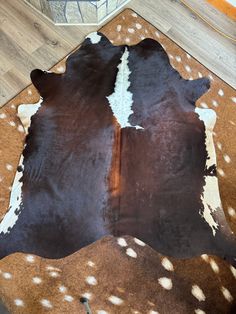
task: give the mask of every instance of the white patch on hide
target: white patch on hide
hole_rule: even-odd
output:
[[[203,310],[199,309],[196,309],[195,312],[195,314],[206,314]]]
[[[216,177],[210,176],[205,176],[205,184],[204,188],[203,195],[201,195],[201,199],[203,203],[204,207],[204,211],[201,215],[205,220],[211,228],[214,236],[215,236],[216,232],[217,228],[218,230],[219,225],[214,219],[212,215],[212,212],[216,211],[220,204],[221,207],[220,200],[216,198],[218,197],[216,195],[214,198],[214,191],[215,187],[218,187],[218,182]]]
[[[35,259],[33,255],[27,255],[26,257],[26,261],[30,263],[32,263],[36,260]]]
[[[141,246],[145,246],[146,244],[142,241],[140,239],[134,238],[134,242],[139,245]]]
[[[229,290],[223,286],[221,287],[221,291],[224,297],[228,302],[232,302],[234,298],[233,297]]]
[[[28,129],[30,126],[31,122],[31,118],[38,110],[41,106],[41,104],[43,100],[41,97],[40,99],[37,103],[33,104],[23,104],[18,107],[18,114],[17,114],[21,121],[24,127],[26,134],[28,134]]]
[[[165,289],[167,290],[171,290],[173,286],[172,281],[172,280],[166,277],[161,277],[163,278],[159,278],[158,281],[161,286]]]
[[[120,298],[116,296],[112,295],[107,299],[113,304],[116,305],[121,305],[123,302],[124,301]]]
[[[218,95],[222,97],[224,96],[224,92],[221,88],[218,92]]]
[[[65,286],[62,285],[59,287],[59,291],[62,293],[66,293],[67,289]]]
[[[88,266],[93,267],[95,266],[95,263],[91,261],[88,261],[87,264]]]
[[[201,301],[205,301],[206,298],[202,290],[199,286],[195,285],[193,285],[192,288],[191,292],[194,297],[200,302]]]
[[[0,224],[0,234],[3,233],[5,234],[10,232],[10,230],[15,224],[18,219],[19,214],[20,214],[22,203],[22,182],[19,181],[21,180],[23,171],[20,171],[22,172],[17,171],[14,179],[12,188],[11,192],[9,208],[7,212],[3,218]],[[23,170],[23,155],[21,155],[19,163],[19,166],[21,166]]]
[[[230,264],[230,269],[232,273],[236,280],[236,268],[235,268],[231,265]]]
[[[23,300],[19,299],[15,299],[14,302],[16,306],[20,306],[20,307],[24,306],[24,304]]]
[[[129,69],[128,62],[129,52],[126,47],[125,50],[121,58],[121,62],[118,66],[118,71],[116,79],[114,93],[107,97],[108,100],[113,113],[121,127],[121,128],[130,127],[134,127],[137,129],[144,129],[138,125],[132,126],[128,121],[130,116],[133,112],[132,107],[133,101],[132,99],[133,95],[128,89],[130,85],[129,77],[131,73]]]
[[[101,34],[100,36],[97,32],[93,32],[91,33],[85,37],[89,39],[90,39],[90,40],[92,44],[96,44],[100,42],[101,38]]]
[[[19,172],[17,169],[11,191],[10,199],[9,208],[7,212],[0,223],[0,234],[3,233],[5,234],[10,232],[10,231],[16,223],[22,209],[22,187],[23,183],[19,181],[21,180],[23,173],[23,163],[24,157],[21,155],[18,166],[22,168],[22,171]],[[28,133],[28,129],[31,123],[31,118],[38,110],[43,100],[41,97],[38,102],[34,104],[23,104],[18,107],[18,115],[24,127],[26,134]]]
[[[161,262],[163,267],[168,271],[174,271],[174,269],[173,265],[170,260],[166,257],[165,256],[162,260],[162,262]]]
[[[216,262],[212,259],[210,259],[210,265],[212,269],[215,273],[219,273],[219,267]]]
[[[52,308],[53,307],[50,301],[46,299],[42,299],[41,301],[40,299],[40,303],[45,307],[48,308]]]
[[[25,131],[22,125],[18,125],[17,130],[22,133],[26,132]]]
[[[132,248],[128,248],[126,251],[126,254],[131,257],[133,258],[137,258],[137,254]]]
[[[82,293],[82,297],[87,298],[89,301],[92,297],[92,293],[86,292],[83,294]]]
[[[234,208],[230,207],[228,207],[227,211],[228,209],[228,214],[232,217],[236,216],[236,212]]]
[[[217,209],[222,208],[220,197],[217,177],[208,175],[204,177],[205,181],[205,185],[203,188],[203,195],[202,193],[201,198],[204,208],[203,214],[200,211],[200,214],[205,220],[211,228],[214,237],[219,226],[219,225],[214,219],[212,213],[216,211]],[[208,168],[213,165],[216,165],[216,156],[213,139],[213,134],[212,134],[214,126],[216,122],[216,114],[214,110],[210,109],[204,109],[196,108],[195,111],[199,116],[200,120],[204,121],[206,136],[205,142],[208,158],[206,161],[206,167]]]
[[[40,284],[42,281],[42,279],[38,277],[33,277],[32,280],[33,283],[36,284]]]
[[[202,254],[201,257],[205,262],[208,262],[209,260],[209,256],[206,254]]]
[[[123,238],[119,238],[118,237],[117,242],[120,246],[125,247],[128,245],[125,239]]]
[[[7,163],[6,165],[6,169],[9,171],[12,171],[13,170],[13,166],[12,165]]]
[[[2,274],[3,278],[8,280],[12,279],[12,274],[8,272],[3,272]]]
[[[64,298],[64,300],[68,302],[71,302],[75,299],[73,297],[69,295],[65,295]]]
[[[90,285],[97,285],[97,281],[95,277],[93,276],[89,276],[86,278],[86,282]]]
[[[58,272],[54,271],[50,272],[49,271],[49,275],[54,278],[61,276],[60,275]]]

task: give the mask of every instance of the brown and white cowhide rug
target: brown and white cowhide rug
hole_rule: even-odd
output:
[[[0,223],[0,258],[5,257],[17,251],[54,259],[65,257],[108,235],[119,237],[130,235],[144,242],[160,253],[177,258],[191,258],[201,254],[215,254],[236,265],[236,240],[226,221],[220,200],[216,170],[216,158],[212,134],[216,119],[215,110],[195,108],[195,103],[210,87],[209,79],[186,80],[172,67],[165,51],[159,43],[152,39],[146,39],[133,46],[115,46],[101,33],[91,33],[85,40],[79,49],[67,58],[65,74],[58,74],[34,70],[31,74],[32,81],[41,96],[40,103],[32,105],[21,105],[18,109],[18,114],[28,134],[12,188],[9,209]],[[136,258],[136,252],[130,248],[128,254]]]

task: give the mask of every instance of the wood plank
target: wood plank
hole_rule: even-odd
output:
[[[206,21],[212,25],[217,29],[222,32],[236,39],[236,21],[233,20],[228,17],[224,14],[219,11],[211,5],[204,0],[198,0],[197,2],[194,0],[183,0],[200,14]]]
[[[5,103],[17,94],[15,90],[11,87],[10,82],[6,82],[1,76],[0,79],[0,103]]]
[[[12,18],[13,20],[14,16],[10,15],[5,12],[4,7],[2,9],[1,5],[0,15],[0,19],[3,23],[0,23],[0,28],[12,41],[16,41],[20,47],[30,54],[37,49],[42,45],[42,41],[39,41],[33,34],[29,32],[25,32],[25,28],[23,24],[19,21],[17,21],[17,26],[13,23],[12,22]]]
[[[49,51],[47,45],[42,45],[40,48],[33,52],[31,56],[38,60],[39,64],[40,64],[39,68],[43,70],[47,70],[51,68],[51,66],[55,64],[59,61],[58,58],[58,54]]]
[[[15,42],[14,42],[1,30],[0,29],[1,54],[3,57],[11,62],[13,66],[14,68],[14,66],[19,70],[26,76],[27,76],[30,70],[31,69],[35,67],[36,65],[32,59],[32,58],[28,59],[28,54]]]
[[[25,86],[27,86],[29,80],[30,74],[29,72],[28,77],[26,77],[23,73],[19,71],[15,68],[12,68],[12,69],[6,72],[2,77],[6,82],[11,82],[11,88],[15,90],[20,90],[24,89]]]
[[[1,53],[1,48],[0,50],[0,61],[1,59],[0,64],[0,77],[6,73],[6,72],[12,68],[12,63],[10,62],[8,58],[4,57]]]

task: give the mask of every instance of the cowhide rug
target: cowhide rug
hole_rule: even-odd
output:
[[[184,79],[171,63],[171,58],[159,42],[150,38],[143,38],[135,45],[113,45],[103,33],[92,33],[87,36],[81,47],[67,58],[65,72],[61,74],[36,70],[31,73],[32,82],[42,97],[37,103],[20,105],[17,111],[23,127],[18,129],[27,133],[26,139],[12,187],[8,211],[3,215],[0,224],[0,255],[5,266],[13,255],[18,269],[16,273],[0,269],[3,279],[9,282],[20,274],[24,274],[28,267],[22,264],[22,254],[9,255],[18,252],[27,253],[25,260],[28,265],[37,267],[40,257],[63,260],[45,262],[46,273],[53,281],[55,289],[45,294],[44,275],[32,268],[34,276],[20,287],[25,291],[23,299],[20,295],[14,299],[15,311],[37,313],[48,311],[59,313],[86,312],[86,306],[78,303],[81,296],[89,300],[92,313],[186,313],[203,313],[208,310],[212,313],[212,305],[217,294],[208,295],[210,273],[208,281],[204,269],[223,280],[218,288],[220,297],[216,306],[218,314],[234,312],[236,249],[235,236],[226,219],[220,197],[217,175],[217,163],[213,137],[217,114],[203,102],[202,108],[196,107],[196,103],[209,89],[214,79],[212,75],[195,79]],[[82,267],[82,278],[72,279],[69,285],[61,284],[61,276],[66,281],[65,263],[74,269]],[[40,286],[39,299],[36,303],[27,292],[32,284]],[[199,267],[190,285],[184,283],[188,276],[186,272],[189,266]],[[8,306],[13,309],[4,285],[2,295]],[[123,21],[127,15],[137,18],[135,13],[127,11],[120,17]],[[85,289],[86,285],[98,287],[95,294]],[[176,272],[179,264],[183,266],[181,281]],[[58,293],[63,296],[65,309],[57,299]],[[131,295],[126,303],[122,294],[127,292]],[[6,170],[13,171],[11,163],[5,163]],[[84,265],[97,273],[89,275]],[[136,29],[142,29],[142,23],[135,22]],[[123,25],[119,24],[115,27],[119,33]],[[95,253],[86,263],[92,249]],[[166,290],[174,293],[166,298]],[[221,97],[224,92],[221,88],[217,93]],[[73,303],[74,307],[68,309],[67,303]],[[133,33],[135,28],[128,28],[128,33]],[[145,291],[136,290],[139,284]],[[192,71],[189,66],[185,66],[188,73]],[[3,111],[0,116],[5,119],[6,115]],[[197,279],[202,276],[205,284]],[[219,255],[213,258],[206,254]],[[232,264],[227,266],[223,259]],[[225,162],[231,162],[229,155]],[[114,271],[121,274],[116,277]],[[187,294],[187,301],[182,301]],[[180,62],[181,56],[175,59]],[[14,120],[8,123],[13,126]],[[159,297],[151,297],[153,293]],[[212,286],[216,287],[215,279]]]

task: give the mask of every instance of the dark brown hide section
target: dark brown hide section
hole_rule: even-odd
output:
[[[17,251],[34,253],[43,257],[60,258],[72,253],[106,235],[132,235],[144,241],[163,254],[179,257],[189,257],[203,253],[211,253],[226,257],[234,247],[218,230],[215,238],[209,226],[199,214],[204,209],[200,198],[205,184],[204,175],[216,175],[205,168],[207,154],[205,144],[205,128],[203,123],[195,112],[195,101],[210,88],[208,79],[186,81],[171,66],[164,50],[155,40],[147,39],[135,46],[129,47],[130,90],[133,95],[133,113],[130,117],[130,125],[140,125],[144,129],[126,128],[121,129],[111,110],[107,97],[113,93],[117,74],[117,68],[126,46],[113,46],[101,33],[102,39],[98,44],[91,44],[90,39],[86,39],[81,48],[68,58],[66,72],[61,75],[34,70],[31,75],[34,84],[44,99],[42,106],[33,117],[24,152],[23,193],[23,204],[17,222],[9,233],[0,237],[0,253],[1,257]]]
[[[87,245],[101,237],[112,232],[109,228],[109,221],[105,219],[109,194],[108,180],[111,168],[113,148],[115,143],[115,129],[117,125],[105,96],[113,92],[118,67],[124,47],[113,47],[108,40],[104,37],[99,45],[91,45],[89,38],[84,42],[80,49],[68,58],[66,74],[60,75],[34,70],[30,77],[44,99],[42,106],[37,113],[33,116],[29,134],[26,139],[26,147],[23,152],[24,158],[23,187],[23,206],[17,222],[10,233],[0,238],[1,255],[2,257],[15,251],[32,252],[41,256],[57,258],[68,255]]]

